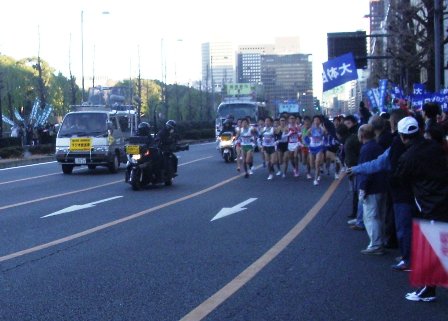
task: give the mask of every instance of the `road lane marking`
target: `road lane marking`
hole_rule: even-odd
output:
[[[122,179],[120,180],[119,180],[103,184],[90,187],[73,191],[68,192],[49,196],[43,197],[36,199],[17,203],[3,206],[0,207],[0,211],[7,209],[30,204],[38,202],[56,198],[84,192],[95,189],[100,188],[119,183],[123,183],[125,181]],[[201,158],[188,162],[177,165],[179,166],[183,166],[200,161],[211,158],[213,158],[213,156],[207,156],[209,157],[205,157]]]
[[[180,321],[198,321],[204,318],[234,294],[246,284],[271,262],[293,241],[297,238],[300,234],[317,215],[325,205],[336,190],[342,180],[343,176],[338,180],[334,180],[333,182],[324,194],[319,200],[297,224],[281,239],[270,249],[263,255],[232,280],[210,297],[181,319]]]
[[[20,169],[20,168],[36,166],[48,164],[55,163],[58,161],[51,161],[49,162],[37,163],[33,164],[17,166],[16,167],[12,167],[1,169],[0,170],[1,171],[11,170],[16,169]]]
[[[230,208],[224,208],[219,211],[211,220],[212,221],[231,215],[247,209],[243,207],[257,200],[257,198],[249,198],[249,199]]]
[[[242,177],[245,174],[239,174],[221,182],[199,191],[174,200],[162,204],[142,211],[107,223],[95,227],[75,234],[46,243],[0,257],[0,262],[3,262],[48,248],[92,234],[100,231],[132,220],[159,210],[176,204],[196,197],[207,193],[231,182]]]
[[[58,211],[41,217],[41,218],[45,218],[63,214],[80,210],[93,207],[101,203],[113,200],[118,198],[122,198],[124,196],[114,196],[116,197],[112,197],[93,202],[80,205],[73,205]]]
[[[32,177],[24,178],[10,181],[0,182],[0,185],[3,185],[13,183],[24,181],[40,178],[46,177],[48,176],[61,175],[61,173],[57,172],[59,173],[51,173],[43,175],[36,176]]]

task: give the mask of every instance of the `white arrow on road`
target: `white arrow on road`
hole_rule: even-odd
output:
[[[124,196],[117,196],[109,198],[81,205],[74,205],[61,210],[47,215],[40,218],[45,218],[58,215],[67,213],[84,209],[93,207],[101,203],[113,200],[118,198],[122,198]]]
[[[257,198],[249,198],[249,199],[245,201],[230,208],[225,208],[221,209],[217,215],[210,220],[212,221],[231,215],[247,209],[243,207],[257,200]]]

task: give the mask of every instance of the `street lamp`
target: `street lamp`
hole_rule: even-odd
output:
[[[81,59],[82,77],[82,104],[84,101],[84,94],[85,90],[84,83],[84,39],[83,41],[84,36],[83,29],[84,29],[83,24],[83,9],[81,12],[81,51]]]
[[[84,102],[85,98],[85,87],[84,68],[84,12],[85,11],[81,10],[81,59],[82,79],[82,102]],[[102,13],[103,15],[107,15],[110,14],[109,11],[103,11]]]

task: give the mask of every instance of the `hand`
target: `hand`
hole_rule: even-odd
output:
[[[353,167],[350,167],[346,169],[346,175],[350,175],[349,176],[353,175],[352,168]]]
[[[362,200],[360,201],[364,200],[366,195],[365,196],[365,191],[363,190],[359,190],[359,200]]]

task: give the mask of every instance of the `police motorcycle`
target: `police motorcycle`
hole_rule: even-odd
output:
[[[233,122],[229,119],[228,119],[223,123],[223,127],[221,131],[217,136],[217,148],[226,163],[236,160],[236,148],[235,150],[236,139],[235,130],[233,126]]]
[[[218,137],[218,147],[220,154],[221,152],[222,157],[226,163],[234,161],[236,158],[235,140],[236,140],[234,133],[227,131],[221,133]]]
[[[179,145],[174,140],[172,146],[162,146],[165,142],[157,136],[154,138],[150,132],[150,124],[143,122],[138,125],[137,136],[133,136],[129,138],[129,142],[126,146],[127,161],[125,177],[125,182],[130,184],[133,190],[139,190],[148,185],[165,184],[165,186],[171,186],[174,178],[177,174],[177,158],[174,152],[184,150],[189,150],[189,145]],[[166,127],[174,123],[174,121],[168,121]]]

